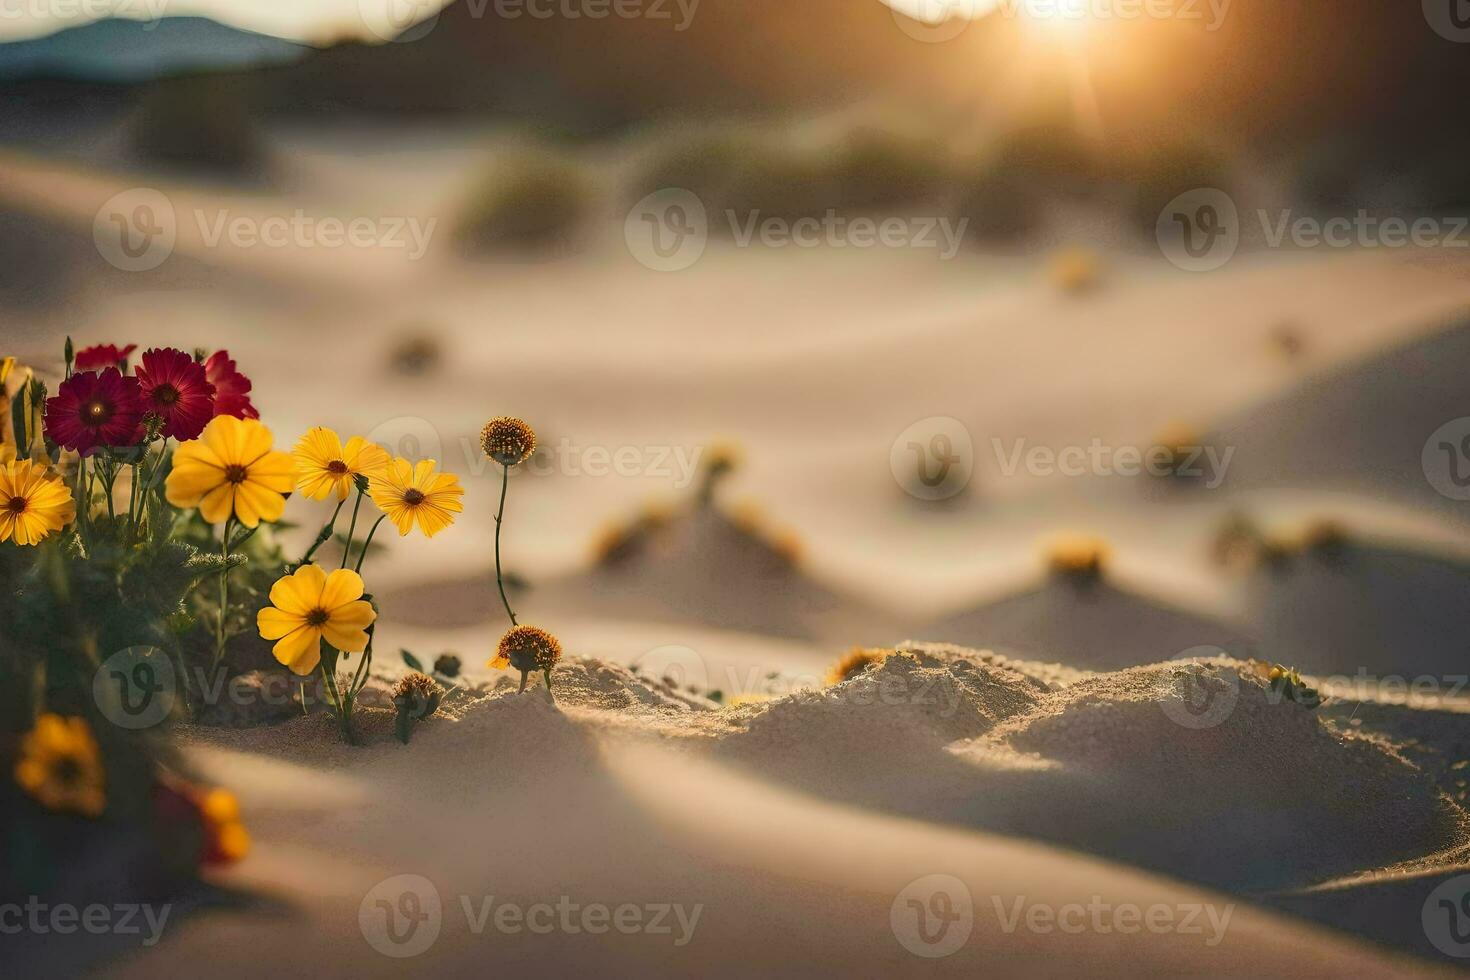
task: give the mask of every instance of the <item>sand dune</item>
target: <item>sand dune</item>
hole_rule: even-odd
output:
[[[861,703],[852,697],[877,675],[829,691],[726,712],[671,702],[620,668],[577,661],[557,672],[568,679],[556,707],[540,693],[469,698],[419,728],[410,753],[370,724],[366,749],[335,746],[319,716],[254,731],[184,733],[199,767],[233,774],[261,845],[227,883],[263,896],[243,909],[192,915],[157,949],[108,964],[109,977],[201,972],[223,977],[345,969],[367,977],[414,970],[589,969],[614,977],[695,968],[701,975],[800,974],[816,969],[906,975],[1043,972],[1082,967],[1097,975],[1173,974],[1204,968],[1214,976],[1422,975],[1426,968],[1264,912],[1244,901],[1043,846],[834,803],[824,783],[778,788],[805,752],[836,748],[825,736],[844,729],[852,736],[832,778],[862,780],[875,791],[891,773],[890,801],[917,783],[915,765],[949,764],[929,785],[958,791],[949,806],[991,805],[1008,790],[1077,770],[1128,776],[1129,792],[1140,792],[1151,763],[1161,787],[1183,778],[1173,805],[1181,817],[1211,813],[1195,792],[1223,764],[1225,779],[1214,792],[1306,800],[1289,816],[1363,823],[1325,797],[1349,757],[1375,774],[1365,784],[1394,794],[1413,787],[1411,768],[1381,747],[1332,739],[1296,706],[1249,706],[1279,717],[1220,726],[1201,769],[1164,745],[1154,757],[1135,757],[1138,743],[1181,732],[1145,694],[1166,675],[1133,670],[1050,693],[1039,678],[973,654],[937,648],[912,660],[891,659],[882,676],[937,680],[965,703],[947,718],[931,704]],[[474,911],[491,895],[497,903],[679,903],[702,910],[685,946],[672,934],[476,932]],[[1262,859],[1252,863],[1303,872],[1440,844],[1447,815],[1413,794],[1396,799],[1404,825],[1392,845],[1376,835],[1336,837],[1344,853],[1282,848],[1263,826],[1216,826],[1194,846],[1222,841],[1236,859],[1252,833]],[[973,933],[950,957],[924,960],[904,950],[901,892],[933,873],[957,878],[973,909]],[[1006,927],[1006,908],[1088,906],[1192,907],[1222,928],[1134,935]],[[438,938],[414,960],[394,960],[375,952],[363,931],[383,942],[372,917],[385,878],[420,875],[442,904]],[[1259,775],[1268,751],[1301,752],[1309,770],[1307,792]],[[1082,826],[1105,826],[1103,808],[1071,804],[1070,812]],[[1090,781],[1076,777],[1035,792],[1075,797]],[[991,760],[966,735],[989,732]],[[711,749],[745,774],[707,760]],[[1097,724],[1098,712],[1117,714],[1119,723]],[[954,770],[969,773],[970,785],[949,781]]]
[[[914,634],[964,645],[982,644],[1023,657],[1052,659],[1085,670],[1111,670],[1169,659],[1205,647],[1215,647],[1242,658],[1253,655],[1257,647],[1244,628],[1222,622],[1208,614],[1189,611],[1105,582],[1080,584],[1053,577],[1033,587],[942,617],[915,629]]]

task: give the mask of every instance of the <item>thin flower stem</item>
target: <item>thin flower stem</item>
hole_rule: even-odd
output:
[[[351,520],[339,570],[346,567],[349,558],[359,511],[363,496],[362,492],[358,489]]]
[[[370,544],[378,528],[387,517],[386,512],[378,518],[372,526],[364,542],[361,550],[354,570],[360,574],[365,559],[367,555]]]
[[[504,586],[500,550],[500,541],[508,482],[509,466],[503,466],[503,478],[498,511],[496,515],[495,553],[497,584],[502,601],[513,626],[518,625],[517,618],[507,598]],[[522,684],[523,690],[525,679],[523,675]]]
[[[312,558],[321,545],[331,538],[336,522],[345,503],[345,496],[337,505],[330,520],[324,526],[311,547],[296,566],[300,567],[310,563]]]
[[[217,624],[214,666],[218,665],[223,657],[226,641],[226,624],[228,605],[228,586],[230,547],[230,540],[234,519],[232,515],[225,523],[221,539],[221,555],[225,564],[221,572],[219,582],[220,606]]]

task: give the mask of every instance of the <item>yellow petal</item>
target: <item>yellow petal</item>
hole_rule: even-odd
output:
[[[232,515],[236,485],[226,482],[214,488],[199,501],[199,510],[205,521],[212,524],[224,523]]]
[[[186,508],[197,506],[200,500],[211,491],[226,482],[224,471],[220,468],[193,463],[180,466],[176,465],[167,476],[165,484],[165,494],[169,503],[177,507]]]
[[[341,628],[329,621],[323,629],[323,633],[328,643],[337,649],[345,653],[360,653],[365,650],[369,640],[367,633],[361,630],[353,630]]]
[[[318,628],[304,625],[278,641],[273,648],[275,658],[297,675],[306,676],[316,669],[320,661],[320,640],[323,632]]]
[[[248,527],[256,527],[261,520],[269,522],[278,521],[284,512],[285,499],[281,494],[263,486],[250,478],[237,487],[235,502],[236,513],[241,523]]]
[[[358,573],[349,569],[339,569],[331,573],[326,579],[320,595],[320,607],[330,612],[361,598],[365,590],[364,582]]]
[[[295,464],[291,456],[284,452],[277,452],[266,451],[248,466],[248,479],[281,494],[287,493],[294,489],[296,473]]]
[[[364,630],[376,620],[376,613],[370,602],[363,600],[357,600],[342,605],[331,612],[329,625],[346,630]]]
[[[271,606],[260,609],[257,614],[257,626],[260,636],[267,640],[279,640],[305,625],[305,617]]]

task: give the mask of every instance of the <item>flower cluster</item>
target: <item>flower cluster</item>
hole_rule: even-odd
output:
[[[82,349],[72,360],[70,374],[46,405],[46,436],[53,444],[89,457],[102,449],[127,449],[137,447],[157,434],[182,441],[196,439],[213,417],[259,418],[249,398],[252,383],[237,371],[227,351],[217,351],[206,360],[174,348],[155,348],[145,351],[130,375],[128,363],[136,344],[121,348],[109,344]]]

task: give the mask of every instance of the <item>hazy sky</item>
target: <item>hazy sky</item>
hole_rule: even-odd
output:
[[[450,0],[0,0],[0,41],[36,36],[110,16],[149,20],[164,16],[203,15],[238,27],[294,39],[317,41],[350,34],[385,39],[392,25],[410,26]],[[1000,0],[880,0],[911,15],[931,22],[955,15],[978,15],[992,9]]]

